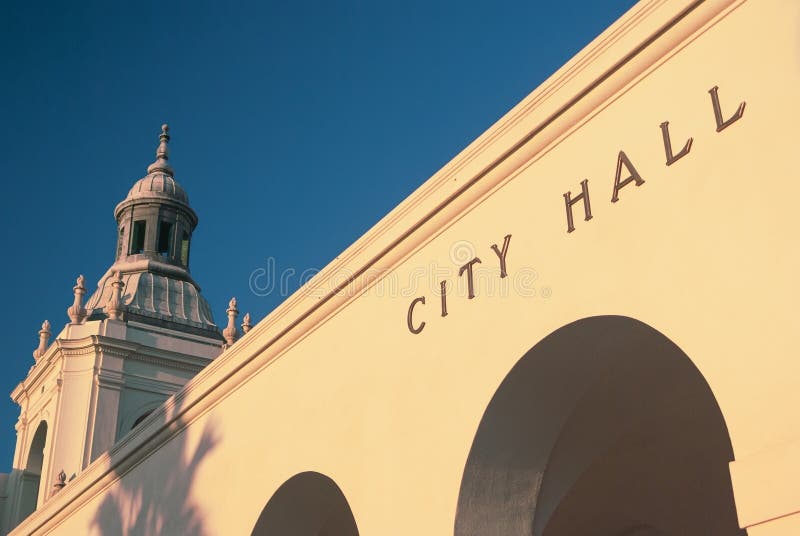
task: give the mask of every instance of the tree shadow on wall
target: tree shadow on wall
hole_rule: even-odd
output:
[[[158,437],[176,430],[180,431],[137,465],[121,474],[115,473],[121,478],[110,487],[92,521],[90,534],[105,536],[148,536],[178,534],[190,536],[207,534],[201,509],[192,500],[198,468],[208,454],[220,441],[212,422],[207,424],[195,446],[190,446],[180,418],[173,422],[170,416],[179,413],[180,409],[176,407],[166,415],[157,410],[132,431],[145,436],[138,448],[145,448]],[[111,450],[112,467],[124,461],[124,456]]]

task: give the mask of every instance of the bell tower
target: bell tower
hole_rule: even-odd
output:
[[[136,182],[114,211],[118,230],[115,260],[98,282],[97,288],[85,302],[85,277],[79,276],[73,289],[73,303],[67,310],[68,322],[51,343],[51,325],[46,320],[39,332],[39,345],[33,353],[34,363],[27,376],[10,394],[20,408],[12,473],[0,476],[0,492],[5,486],[5,496],[0,495],[0,533],[5,533],[69,483],[71,479],[110,448],[206,366],[239,336],[234,323],[239,310],[234,305],[227,308],[228,322],[224,337],[189,270],[191,238],[199,222],[185,190],[178,184],[168,160],[169,127],[165,124],[161,128],[155,161],[147,167],[147,174]]]
[[[173,170],[168,161],[169,126],[163,124],[155,161],[147,169],[148,175],[136,183],[125,200],[116,207],[115,214],[118,225],[118,238],[116,260],[133,261],[143,259],[151,259],[182,268],[188,272],[191,235],[198,223],[197,215],[188,204],[188,198],[185,192],[175,180]]]

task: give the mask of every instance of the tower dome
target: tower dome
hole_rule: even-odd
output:
[[[191,207],[186,192],[174,178],[174,172],[168,161],[169,126],[165,123],[161,128],[160,140],[156,153],[156,160],[148,166],[146,175],[135,183],[123,201],[116,206],[115,211],[119,232],[116,261],[131,260],[152,259],[181,268],[188,272],[189,264],[189,245],[192,233],[198,222],[197,215]]]
[[[148,166],[146,175],[137,181],[129,191],[125,199],[116,206],[115,216],[118,221],[125,209],[134,205],[163,202],[178,205],[193,219],[196,225],[197,216],[190,207],[187,193],[174,178],[174,171],[168,162],[169,156],[168,143],[170,139],[168,124],[162,124],[159,138],[160,142],[156,151],[156,160]]]
[[[125,291],[118,297],[128,316],[144,322],[221,337],[208,305],[190,274],[189,259],[191,237],[199,219],[189,204],[188,195],[175,179],[173,170],[168,161],[169,126],[165,123],[161,128],[155,161],[148,166],[146,175],[135,183],[126,196],[116,207],[114,213],[119,228],[115,261],[98,283],[98,289],[86,302],[89,318],[101,318],[109,315],[108,304],[114,295],[114,281],[121,281]]]
[[[124,201],[152,198],[170,200],[189,205],[188,196],[185,191],[172,176],[162,172],[153,172],[138,180],[130,190]]]

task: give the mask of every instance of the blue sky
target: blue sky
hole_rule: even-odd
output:
[[[634,4],[631,0],[447,2],[263,2],[222,4],[217,2],[41,3],[12,0],[0,7],[0,57],[2,61],[0,144],[3,201],[0,219],[5,247],[1,267],[5,304],[0,310],[5,333],[0,393],[8,393],[27,375],[42,319],[50,319],[56,333],[65,325],[76,275],[84,273],[90,294],[114,258],[116,226],[112,211],[153,159],[161,123],[171,124],[170,162],[201,220],[193,238],[191,269],[221,325],[231,295],[258,321],[286,298],[279,291],[260,296],[250,291],[249,275],[273,261],[276,269],[320,269]],[[0,472],[11,468],[19,408],[5,395],[0,398]]]

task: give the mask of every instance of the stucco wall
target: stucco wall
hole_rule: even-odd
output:
[[[798,66],[798,4],[785,0],[707,2],[676,19],[690,2],[643,2],[492,128],[343,255],[344,265],[332,266],[312,283],[312,294],[294,296],[222,356],[134,434],[87,471],[18,530],[55,528],[64,533],[112,533],[130,526],[138,533],[248,534],[275,490],[296,473],[316,470],[334,480],[348,501],[361,535],[451,534],[465,461],[484,409],[508,371],[537,341],[574,320],[599,315],[622,315],[642,321],[666,335],[692,359],[712,390],[725,418],[734,452],[734,489],[740,521],[751,536],[800,532],[798,516],[767,522],[800,510],[800,500],[790,486],[799,468],[793,455],[776,458],[759,454],[797,444],[800,403],[795,350],[800,340],[795,308],[798,270],[794,207],[800,191],[796,178]],[[588,179],[593,218],[584,222],[581,203],[574,205],[575,231],[568,234],[563,193],[578,194],[583,179]],[[623,150],[645,183],[621,188],[617,203],[611,203],[618,152]],[[366,287],[360,275],[340,295],[328,296],[344,269],[352,274],[368,263],[385,283]],[[716,86],[725,119],[746,101],[742,118],[718,133],[709,90]],[[675,153],[693,136],[691,153],[667,167],[660,124],[667,120]],[[474,255],[480,257],[474,299],[468,299],[459,266]],[[499,259],[490,247],[510,235],[507,278],[500,280]],[[405,322],[410,303],[422,295],[427,301],[414,307],[413,324],[427,323],[420,334],[411,334]],[[438,292],[441,280],[449,281],[448,316],[441,317]],[[665,26],[670,27],[613,70],[613,66]],[[166,442],[142,460],[148,439]],[[773,475],[768,483],[745,477],[748,472]]]

